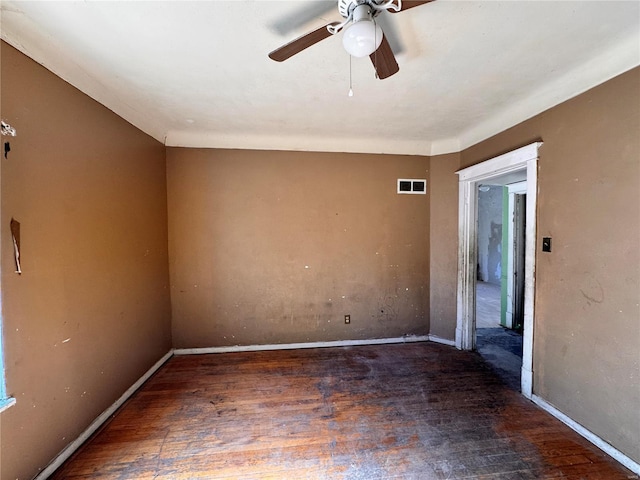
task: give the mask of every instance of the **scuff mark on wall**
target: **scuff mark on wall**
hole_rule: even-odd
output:
[[[379,313],[377,315],[378,320],[386,322],[393,322],[397,320],[399,315],[398,298],[397,292],[393,292],[389,291],[380,298],[378,302],[378,309]]]
[[[604,302],[605,298],[604,290],[601,284],[597,279],[593,278],[590,284],[586,287],[586,291],[581,288],[580,291],[582,295],[587,301],[588,304],[596,303],[599,304]]]

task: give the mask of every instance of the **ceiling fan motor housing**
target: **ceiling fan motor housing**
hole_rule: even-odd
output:
[[[356,3],[352,0],[339,0],[338,3],[338,8],[339,12],[342,17],[347,18],[349,17],[349,8],[352,3]]]
[[[338,10],[341,16],[348,19],[350,15],[358,5],[369,5],[371,0],[338,0]],[[370,8],[370,12],[373,14],[378,13],[374,9]]]

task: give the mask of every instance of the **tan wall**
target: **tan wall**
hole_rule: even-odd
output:
[[[2,413],[2,479],[30,479],[171,348],[167,245],[165,153],[163,146],[4,43],[2,47],[2,114],[19,132],[11,141],[11,153],[2,162],[2,293],[8,393],[17,399],[17,405]],[[22,276],[15,274],[9,225],[12,216],[21,222]]]
[[[467,166],[539,139],[544,141],[539,162],[539,179],[534,350],[534,392],[636,461],[640,461],[640,321],[640,257],[639,253],[640,217],[640,69],[635,69],[471,148],[462,152],[462,165]],[[552,253],[541,253],[540,244],[542,236],[552,236]]]
[[[397,195],[396,178],[428,178],[429,157],[170,148],[168,152],[169,245],[173,317],[174,347],[203,347],[239,344],[261,344],[397,337],[408,334],[425,335],[429,332],[429,195]],[[344,325],[344,315],[351,314],[351,325]]]
[[[0,298],[0,354],[2,355],[0,358],[0,367],[4,370],[4,355],[2,351],[4,344],[4,336],[2,332],[3,327],[1,297]],[[1,118],[2,106],[2,77],[1,73],[2,65],[2,45],[0,40],[0,116]],[[0,412],[0,480],[2,477],[2,415]],[[2,277],[1,272],[2,266],[1,243],[1,237],[0,239],[0,297],[2,294]],[[0,209],[1,207],[1,196],[2,162],[0,156]],[[4,140],[0,134],[0,155],[2,155]],[[1,24],[1,16],[0,18],[0,26]],[[1,214],[0,216],[0,223],[1,221]],[[1,11],[0,15],[2,15]]]
[[[460,168],[460,153],[431,157],[430,170],[431,181],[430,250],[430,334],[434,336],[449,340],[455,340],[456,319],[456,312],[458,233],[458,177],[455,172]]]

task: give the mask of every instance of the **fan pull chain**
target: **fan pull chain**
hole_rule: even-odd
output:
[[[352,57],[353,56],[349,55],[349,88],[348,95],[349,97],[353,97],[352,80]]]

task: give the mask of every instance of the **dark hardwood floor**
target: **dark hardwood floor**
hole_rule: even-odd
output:
[[[408,344],[221,354],[173,357],[118,413],[115,417],[56,472],[52,479],[457,479],[629,479],[635,476],[550,415],[505,386],[478,355],[433,343]]]

